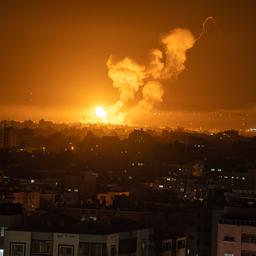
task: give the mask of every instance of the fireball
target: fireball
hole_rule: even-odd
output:
[[[95,114],[98,118],[103,119],[107,118],[108,115],[104,108],[101,106],[97,106],[95,110]]]

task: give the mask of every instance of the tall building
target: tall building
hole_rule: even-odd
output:
[[[0,128],[0,148],[4,148],[6,149],[16,147],[16,136],[15,129],[12,127],[5,125],[3,126],[5,127]]]

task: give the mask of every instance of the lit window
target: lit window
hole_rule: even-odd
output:
[[[224,256],[234,256],[234,253],[231,253],[228,252],[224,253]]]

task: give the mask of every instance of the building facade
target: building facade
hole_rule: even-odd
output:
[[[256,256],[256,213],[255,209],[244,209],[246,208],[240,209],[230,208],[227,209],[218,226],[218,256]]]
[[[79,255],[84,256],[99,256],[132,255],[145,256],[152,255],[150,251],[150,229],[139,229],[134,231],[102,234],[92,234],[62,233],[29,231],[7,230],[5,234],[4,249],[4,255],[17,256],[43,255],[62,256],[75,256]]]

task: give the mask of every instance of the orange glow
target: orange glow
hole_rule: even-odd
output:
[[[98,118],[103,119],[104,119],[108,116],[106,111],[105,110],[102,106],[97,106],[95,110],[95,113]]]
[[[84,121],[88,123],[93,123],[112,124],[116,124],[121,125],[119,124],[124,124],[125,118],[124,119],[124,114],[120,109],[122,105],[121,105],[117,103],[110,106],[107,106],[105,107],[101,105],[96,106],[89,109],[88,108],[85,114],[85,119]]]

